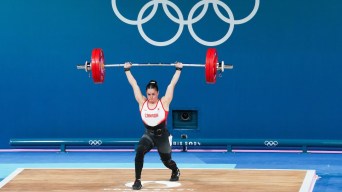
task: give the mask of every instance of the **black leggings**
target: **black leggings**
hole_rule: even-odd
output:
[[[135,175],[136,179],[141,179],[141,174],[143,166],[145,154],[149,152],[152,148],[157,147],[158,152],[163,163],[166,167],[174,171],[178,169],[176,163],[172,160],[171,155],[171,140],[172,136],[170,134],[166,129],[162,134],[157,136],[152,133],[148,131],[145,132],[141,138],[136,149],[135,164]]]

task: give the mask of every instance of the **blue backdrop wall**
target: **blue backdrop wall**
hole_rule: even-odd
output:
[[[52,1],[30,0],[2,0],[0,8],[0,51],[1,55],[0,98],[0,115],[1,121],[0,148],[8,148],[9,138],[80,137],[140,137],[143,131],[138,108],[122,68],[107,68],[105,84],[95,85],[85,72],[76,69],[76,65],[90,60],[91,50],[96,47],[104,48],[106,63],[122,63],[126,61],[141,62],[168,62],[181,61],[185,63],[204,63],[207,47],[217,47],[219,59],[235,65],[233,70],[225,71],[222,77],[213,85],[205,84],[204,69],[192,68],[185,68],[176,89],[171,109],[197,109],[199,114],[198,130],[189,132],[189,137],[214,138],[278,138],[315,139],[341,139],[342,117],[342,78],[341,73],[342,29],[340,11],[342,7],[342,1],[338,0],[286,0],[261,0],[255,15],[246,22],[239,24],[240,20],[250,15],[258,0],[248,0],[238,1],[230,0],[220,1],[218,9],[225,19],[220,18],[210,3],[204,17],[195,22],[194,18],[202,13],[203,4],[194,9],[196,4],[201,1],[189,0],[163,1],[174,18],[170,20],[160,3],[154,16],[147,21],[153,8],[151,1],[69,0]],[[133,68],[132,71],[143,90],[146,83],[151,79],[156,79],[161,87],[160,94],[164,94],[166,87],[174,72],[173,68],[154,68]],[[134,23],[140,14],[146,22],[142,24],[142,30],[152,41],[165,42],[175,36],[174,42],[164,46],[156,46],[145,40],[137,25],[130,25],[122,21],[113,11],[114,3],[122,15]],[[216,45],[206,45],[197,41],[193,34],[189,32],[189,25],[198,37],[207,42],[215,42],[231,32],[230,36]],[[180,26],[184,27],[177,39],[176,34]],[[171,116],[170,114],[168,128],[172,130]],[[177,138],[182,131],[173,131]],[[185,21],[181,24],[179,12]],[[188,17],[193,10],[193,17]]]

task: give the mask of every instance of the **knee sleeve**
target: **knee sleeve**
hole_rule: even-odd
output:
[[[169,153],[160,153],[161,160],[164,162],[169,162],[171,159],[171,154]]]
[[[171,153],[160,153],[160,156],[163,163],[167,168],[174,170],[178,169],[177,168],[176,162],[174,162],[171,158]]]

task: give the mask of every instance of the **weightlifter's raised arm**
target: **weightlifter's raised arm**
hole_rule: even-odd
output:
[[[128,80],[128,81],[132,87],[134,94],[135,98],[139,105],[141,107],[144,102],[146,99],[146,98],[142,93],[139,86],[138,86],[137,82],[131,72],[130,69],[132,66],[132,64],[128,62],[126,62],[124,66],[125,73]]]
[[[175,87],[178,81],[181,74],[181,71],[183,67],[183,64],[179,62],[178,62],[175,64],[176,70],[171,80],[171,81],[167,87],[167,89],[164,97],[162,97],[162,101],[165,108],[168,109],[169,109],[169,106],[173,98],[174,90]]]

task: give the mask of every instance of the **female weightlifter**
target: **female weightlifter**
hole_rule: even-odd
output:
[[[132,86],[135,98],[139,105],[142,120],[145,127],[145,132],[142,136],[137,146],[135,160],[135,181],[132,186],[133,190],[139,190],[142,188],[141,179],[141,175],[143,167],[144,159],[145,154],[149,152],[153,147],[157,147],[161,160],[166,167],[172,170],[170,181],[179,181],[180,172],[175,161],[172,160],[171,155],[171,143],[172,137],[167,129],[166,124],[167,117],[169,110],[169,106],[172,100],[175,86],[180,76],[183,64],[178,62],[175,64],[176,70],[171,81],[166,90],[165,96],[164,96],[159,99],[159,92],[157,82],[152,80],[146,85],[146,97],[142,94],[137,82],[130,71],[131,63],[125,63],[124,68],[125,73],[130,84]]]

